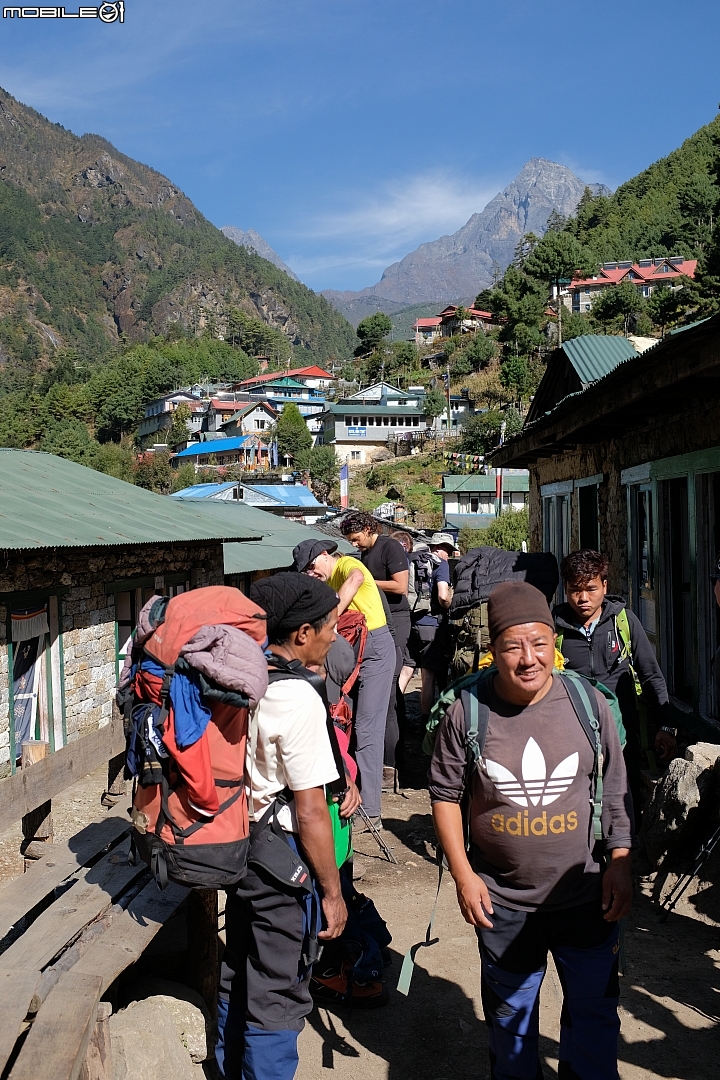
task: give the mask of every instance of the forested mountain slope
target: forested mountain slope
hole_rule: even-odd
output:
[[[206,330],[216,337],[225,336],[230,312],[239,311],[276,329],[301,363],[347,357],[355,346],[352,328],[328,302],[251,251],[232,242],[210,223],[169,179],[124,155],[98,135],[76,136],[0,90],[0,376],[12,368],[15,382],[43,368],[58,349],[71,348],[82,361],[100,361],[121,342],[139,342],[169,330],[194,335]]]
[[[598,262],[658,257],[683,253],[689,258],[697,258],[708,245],[716,221],[714,211],[719,196],[712,172],[720,137],[720,116],[691,136],[677,149],[619,187],[613,195],[592,197],[586,194],[575,217],[565,227],[596,255]]]

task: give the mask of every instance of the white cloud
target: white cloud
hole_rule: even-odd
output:
[[[350,196],[348,208],[308,218],[302,236],[333,241],[341,240],[355,244],[360,240],[363,246],[371,247],[376,251],[379,240],[383,250],[391,251],[410,243],[419,243],[459,229],[473,213],[480,212],[499,188],[441,171],[429,171],[417,175],[388,182],[382,190],[369,197],[357,192]]]

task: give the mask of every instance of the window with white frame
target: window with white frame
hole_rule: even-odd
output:
[[[62,639],[59,614],[61,599],[59,594],[15,593],[4,598],[7,608],[8,707],[12,721],[9,725],[8,740],[8,755],[11,772],[15,772],[22,755],[22,743],[33,740],[48,742],[52,752],[65,744],[65,731]]]

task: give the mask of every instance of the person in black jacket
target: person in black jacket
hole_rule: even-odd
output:
[[[636,814],[640,811],[642,748],[638,697],[633,670],[642,689],[642,702],[656,735],[646,744],[654,747],[661,761],[670,761],[674,755],[677,731],[669,725],[669,699],[666,683],[653,649],[639,620],[620,596],[608,595],[608,560],[602,553],[585,549],[570,554],[562,562],[560,569],[568,601],[555,607],[553,614],[562,652],[568,668],[600,682],[617,696],[627,734],[625,758]],[[630,656],[617,618],[625,611],[630,635]]]

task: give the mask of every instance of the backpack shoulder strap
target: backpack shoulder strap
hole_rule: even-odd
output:
[[[631,628],[630,627],[627,610],[624,606],[615,618],[616,631],[621,647],[621,659],[627,659],[629,663],[629,667],[633,680],[636,693],[639,697],[642,693],[642,687],[634,665],[632,650]]]
[[[347,789],[345,767],[337,739],[336,730],[330,710],[325,683],[321,677],[305,668],[299,660],[288,661],[283,658],[273,654],[270,662],[273,666],[268,669],[268,684],[289,679],[298,679],[310,684],[320,698],[324,706],[326,715],[326,726],[337,772],[339,777],[326,786],[334,796],[342,796]]]
[[[467,762],[469,771],[474,767],[482,756],[487,734],[490,713],[488,705],[481,701],[478,695],[481,680],[476,680],[473,684],[461,690],[460,696],[464,713],[466,729],[466,742]]]
[[[575,672],[563,671],[559,675],[579,721],[589,741],[594,753],[593,778],[593,807],[592,820],[593,836],[595,841],[602,841],[602,825],[601,816],[602,812],[603,770],[603,753],[600,738],[600,719],[598,702],[593,686],[587,679]]]

